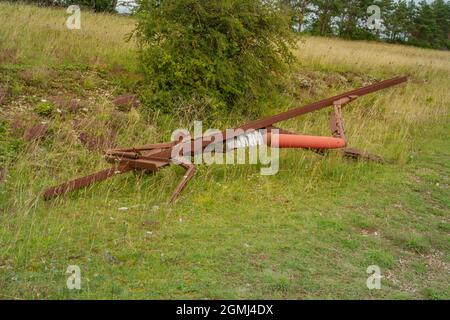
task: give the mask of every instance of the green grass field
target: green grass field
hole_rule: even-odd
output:
[[[177,203],[170,207],[166,202],[182,174],[180,168],[170,167],[153,176],[126,174],[50,202],[42,201],[41,192],[45,188],[107,167],[100,151],[89,152],[80,142],[74,129],[76,123],[93,136],[109,140],[113,131],[118,147],[165,141],[173,129],[190,124],[161,115],[148,119],[139,110],[117,111],[111,101],[121,93],[138,93],[142,82],[134,41],[124,41],[133,29],[133,18],[82,12],[82,30],[70,31],[64,28],[66,15],[64,10],[0,3],[0,90],[0,130],[0,164],[4,178],[0,182],[0,299],[172,299],[450,299],[450,293],[450,147],[450,53],[395,45],[321,38],[302,38],[296,52],[300,61],[293,71],[285,105],[263,112],[271,114],[397,75],[411,76],[407,84],[359,99],[343,110],[349,145],[382,155],[389,163],[383,164],[350,161],[333,152],[326,157],[302,150],[281,150],[280,172],[274,176],[261,176],[257,165],[202,166]],[[321,111],[284,123],[283,128],[311,134],[328,134],[328,111]],[[26,129],[41,122],[49,125],[49,131],[43,140],[30,142],[23,138]],[[366,268],[378,264],[382,273],[381,290],[368,290]],[[68,265],[78,265],[81,270],[81,291],[66,288]],[[80,108],[60,108],[53,103],[56,97],[79,99]],[[214,125],[221,129],[250,119],[217,119]]]

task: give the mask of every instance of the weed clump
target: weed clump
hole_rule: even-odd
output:
[[[40,116],[44,117],[48,117],[52,115],[55,110],[55,109],[54,105],[48,102],[41,102],[34,108],[34,112]]]
[[[18,139],[12,138],[9,125],[5,120],[0,120],[0,166],[4,165],[7,161],[12,159],[18,155],[20,151],[22,146],[22,142]]]

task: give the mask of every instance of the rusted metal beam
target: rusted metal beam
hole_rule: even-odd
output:
[[[190,146],[190,150],[182,155],[191,156],[201,153],[211,142],[211,136],[205,136],[188,142],[174,141],[165,143],[151,144],[139,147],[109,150],[105,152],[106,160],[114,164],[112,168],[78,179],[65,183],[59,186],[48,189],[43,193],[46,200],[80,188],[88,186],[95,182],[101,181],[113,176],[133,170],[142,170],[148,172],[155,172],[175,161],[171,156],[175,146],[180,150],[186,150]],[[227,131],[222,131],[221,140],[214,139],[214,143],[225,142],[229,139],[233,139],[237,137],[243,132],[262,129],[266,129],[270,132],[275,128],[273,124],[328,107],[333,105],[333,111],[331,121],[332,134],[337,138],[344,139],[346,144],[341,110],[342,106],[360,97],[407,81],[407,77],[397,77],[392,79],[379,82],[372,85],[348,92],[272,116],[250,122],[237,127],[231,135],[227,135]],[[177,163],[186,169],[186,173],[176,188],[169,202],[174,203],[188,182],[194,175],[196,170],[193,164]],[[348,157],[379,161],[381,158],[353,149],[345,148],[343,152]],[[304,137],[291,137],[292,133],[282,129],[280,134],[285,135],[288,140],[295,140],[297,146],[305,146],[309,143],[297,143],[299,139],[311,141],[318,137],[312,137],[308,140]],[[327,149],[319,149],[315,152],[321,151]],[[198,143],[201,148],[196,148]],[[322,143],[322,148],[327,148]],[[289,142],[284,145],[291,145]]]
[[[196,171],[195,165],[189,164],[180,163],[180,167],[181,166],[186,169],[186,173],[185,174],[173,193],[169,202],[171,204],[175,203],[178,198],[180,194],[186,186],[187,184],[194,175]]]
[[[343,123],[342,112],[342,103],[346,103],[349,101],[341,99],[333,103],[333,108],[330,119],[330,127],[333,137],[341,138],[345,140],[347,143],[347,140],[345,136]]]
[[[73,180],[55,187],[50,188],[46,190],[43,195],[45,200],[48,200],[53,198],[67,193],[80,188],[86,187],[92,184],[126,172],[132,171],[134,169],[126,164],[120,164],[122,165],[105,170],[101,171],[85,177]]]
[[[304,106],[287,111],[274,116],[272,116],[259,120],[253,121],[237,127],[244,130],[253,129],[260,129],[292,118],[319,110],[332,105],[334,102],[344,98],[348,98],[353,96],[360,97],[407,81],[408,77],[402,76],[404,77],[397,77],[379,82],[368,86],[345,93],[329,98]]]
[[[246,123],[235,128],[236,133],[232,134],[226,135],[226,131],[221,132],[224,139],[232,139],[239,135],[238,130],[256,130],[266,128],[272,126],[277,123],[284,121],[309,113],[331,106],[333,103],[342,99],[348,99],[344,104],[353,100],[356,98],[388,88],[407,81],[409,77],[401,76],[386,80],[341,94],[307,105],[289,110],[276,115],[253,121]],[[184,142],[184,149],[189,150],[189,144],[191,144],[190,153],[192,155],[200,154],[203,150],[210,142],[208,137],[204,136],[188,142]],[[166,149],[156,156],[165,157],[170,157],[171,150]],[[195,146],[200,145],[200,150]]]

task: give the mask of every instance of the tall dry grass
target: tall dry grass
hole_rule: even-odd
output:
[[[125,41],[134,29],[132,18],[105,13],[95,13],[81,10],[81,30],[67,30],[66,21],[69,16],[64,10],[57,8],[43,8],[34,6],[8,3],[0,3],[0,48],[6,48],[14,53],[14,59],[21,61],[25,61],[31,64],[47,64],[55,62],[95,64],[112,63],[129,63],[135,60],[133,55],[135,46],[133,41]]]
[[[351,144],[376,151],[390,158],[406,161],[411,153],[417,147],[417,141],[427,134],[423,131],[431,130],[436,126],[444,126],[448,121],[448,116],[450,101],[449,81],[450,77],[450,52],[425,49],[405,46],[363,41],[347,41],[338,39],[306,37],[299,43],[299,47],[296,53],[303,68],[318,70],[325,72],[336,72],[343,75],[354,74],[366,74],[378,79],[384,79],[398,75],[406,75],[410,77],[407,84],[380,92],[352,103],[355,107],[345,107],[344,116]],[[314,128],[315,124],[308,128]]]

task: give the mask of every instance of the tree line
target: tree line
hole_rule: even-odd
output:
[[[117,4],[121,0],[20,0],[14,1],[16,0],[9,0],[15,2],[19,2],[32,3],[36,4],[40,6],[55,6],[62,7],[60,6],[78,5],[85,8],[92,10],[96,12],[113,12]]]
[[[375,40],[413,45],[422,47],[440,49],[450,49],[450,1],[442,0],[425,1],[385,0],[283,0],[284,3],[292,8],[292,18],[298,31],[314,35],[339,37],[347,39],[368,40]]]

